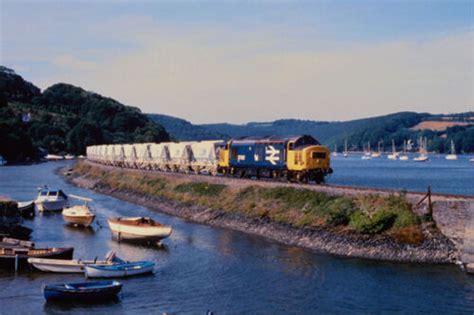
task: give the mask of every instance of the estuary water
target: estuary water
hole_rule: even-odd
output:
[[[469,195],[474,196],[474,163],[468,161],[474,157],[474,156],[462,155],[458,155],[458,160],[450,161],[446,160],[444,155],[429,155],[429,161],[425,162],[417,162],[413,161],[414,155],[409,155],[409,161],[393,160],[388,160],[387,156],[383,156],[369,160],[362,160],[360,154],[350,154],[346,159],[340,154],[335,157],[331,157],[331,162],[334,172],[327,180],[328,184],[367,187],[380,188],[386,188],[411,191],[426,192],[429,185],[434,193],[439,193]]]
[[[76,313],[117,314],[205,314],[208,309],[218,314],[347,314],[388,313],[471,314],[474,309],[474,277],[465,274],[455,266],[398,264],[336,257],[316,253],[300,248],[282,245],[265,239],[238,232],[193,223],[103,195],[69,185],[53,171],[71,162],[52,162],[29,166],[0,167],[0,194],[18,200],[34,199],[37,186],[45,184],[63,189],[67,193],[92,198],[99,224],[94,224],[92,229],[81,229],[65,225],[60,214],[38,215],[32,220],[25,220],[24,224],[34,230],[31,238],[38,246],[74,246],[76,258],[102,257],[110,250],[116,251],[119,257],[129,260],[151,260],[157,263],[156,272],[152,275],[119,280],[124,284],[119,300],[96,304],[63,304],[45,303],[41,290],[43,284],[84,281],[83,275],[53,274],[23,271],[16,273],[0,269],[0,314]],[[150,216],[174,228],[173,234],[164,241],[165,248],[161,249],[118,243],[112,240],[106,221],[107,216]]]

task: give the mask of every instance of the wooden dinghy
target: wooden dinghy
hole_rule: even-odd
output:
[[[171,234],[172,230],[171,226],[164,225],[147,217],[120,217],[116,218],[112,218],[108,219],[109,226],[114,237],[119,240],[160,242],[159,241],[167,237]]]
[[[17,268],[28,266],[28,258],[40,258],[63,259],[72,259],[73,255],[74,248],[40,248],[40,249],[21,247],[14,248],[0,248],[0,267],[19,269]]]
[[[124,261],[117,257],[114,252],[109,252],[106,256],[104,260],[84,260],[78,259],[70,260],[56,259],[34,258],[29,258],[27,262],[35,267],[35,268],[45,272],[66,273],[85,273],[85,266],[91,264],[102,266],[110,266],[114,264],[123,263]]]
[[[137,262],[132,262],[128,263],[116,264],[110,266],[90,265],[85,265],[86,277],[95,278],[108,278],[125,277],[145,274],[152,273],[154,268],[155,264],[154,262],[146,261],[139,261]]]
[[[117,281],[95,281],[93,282],[73,283],[63,284],[45,285],[43,288],[43,292],[44,296],[47,301],[54,300],[66,300],[70,301],[73,300],[77,302],[93,300],[103,300],[115,297],[122,289],[122,284]]]

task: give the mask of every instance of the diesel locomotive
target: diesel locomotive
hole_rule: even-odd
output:
[[[281,179],[305,183],[311,182],[322,183],[327,175],[333,172],[330,166],[330,153],[327,147],[322,146],[314,137],[306,135],[284,137],[280,136],[262,137],[248,137],[232,139],[226,142],[222,141],[206,141],[154,143],[100,145],[87,147],[87,156],[89,160],[108,165],[144,169],[213,175],[220,174],[227,176]]]

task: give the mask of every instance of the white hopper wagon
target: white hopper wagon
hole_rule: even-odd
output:
[[[151,143],[143,143],[139,144],[134,144],[136,155],[136,164],[138,168],[147,169],[149,169],[151,164],[151,158],[150,147]]]
[[[123,147],[125,157],[124,162],[125,166],[128,167],[134,168],[136,167],[136,163],[137,157],[134,145],[132,144],[124,144]]]
[[[192,142],[190,145],[192,153],[192,157],[191,164],[192,170],[197,174],[204,171],[210,174],[217,174],[218,154],[218,149],[226,144],[221,140],[217,140],[215,141],[210,141]]]
[[[107,165],[114,165],[115,151],[115,146],[113,145],[107,145],[106,150],[106,161],[105,161]]]
[[[170,159],[168,150],[167,143],[160,143],[158,144],[154,143],[152,144],[151,144],[149,149],[150,151],[152,163],[151,164],[151,168],[157,170],[168,170],[168,163]]]
[[[178,143],[166,143],[169,153],[170,160],[169,165],[172,170],[178,171],[182,171],[187,172],[191,170],[190,165],[192,156],[191,151],[191,142],[182,142]]]

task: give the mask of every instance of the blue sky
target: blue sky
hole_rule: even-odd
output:
[[[144,111],[175,115],[197,123],[227,121],[236,123],[287,118],[301,118],[321,120],[343,120],[405,110],[437,112],[454,112],[474,110],[474,1],[267,1],[205,1],[12,1],[0,0],[1,18],[1,64],[10,67],[43,89],[57,82],[67,82],[109,96],[127,104],[139,107]]]

